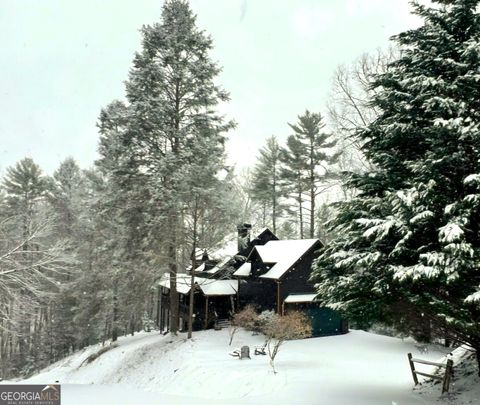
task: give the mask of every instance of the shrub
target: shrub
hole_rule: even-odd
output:
[[[252,305],[247,305],[244,309],[238,312],[234,315],[232,325],[229,331],[230,337],[229,345],[231,345],[234,336],[237,330],[241,327],[248,330],[253,330],[258,319],[258,315]]]
[[[268,354],[270,358],[270,364],[275,374],[276,372],[274,362],[280,348],[285,341],[289,340],[306,338],[312,336],[312,328],[310,319],[304,314],[300,312],[292,312],[284,316],[276,316],[271,319],[264,328],[263,333],[268,337]]]

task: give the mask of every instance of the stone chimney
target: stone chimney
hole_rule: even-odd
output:
[[[238,237],[238,252],[242,252],[243,251],[247,248],[248,244],[250,241],[250,234],[252,226],[253,225],[249,224],[244,223],[242,224],[237,225]]]

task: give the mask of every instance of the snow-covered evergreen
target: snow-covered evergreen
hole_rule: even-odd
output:
[[[430,332],[443,336],[449,335],[480,349],[479,263],[480,255],[480,154],[480,17],[477,11],[478,0],[435,1],[431,7],[413,3],[415,12],[424,19],[424,25],[393,37],[401,49],[400,57],[374,80],[375,97],[370,101],[381,112],[373,122],[358,130],[357,134],[364,143],[363,152],[376,169],[363,175],[351,176],[348,184],[359,191],[353,200],[339,204],[339,213],[333,224],[339,235],[323,253],[317,264],[314,274],[321,302],[345,311],[350,318],[365,323],[375,319],[391,322],[416,332],[421,324],[423,336],[427,338]]]

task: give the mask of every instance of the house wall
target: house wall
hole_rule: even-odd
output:
[[[253,304],[259,311],[268,310],[282,311],[277,306],[277,280],[265,279],[260,277],[270,269],[271,264],[263,263],[257,252],[253,251],[250,258],[252,264],[250,277],[240,279],[239,293],[240,307],[242,308],[248,304]],[[288,271],[280,281],[280,306],[288,295],[296,293],[311,293],[315,292],[314,284],[309,281],[312,262],[318,255],[317,251],[321,246],[320,242],[307,252],[292,269]]]
[[[276,283],[271,280],[267,280],[259,278],[250,277],[246,279],[239,280],[239,306],[242,308],[249,304],[253,305],[258,311],[269,310],[276,310]]]
[[[287,272],[281,280],[280,295],[282,302],[288,295],[298,293],[312,293],[316,291],[313,284],[309,279],[311,274],[311,267],[313,260],[318,257],[318,253],[316,252],[320,246],[319,246],[310,250],[292,269]]]

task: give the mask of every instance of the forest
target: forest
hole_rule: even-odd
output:
[[[171,273],[171,304],[179,306],[174,277],[190,266],[197,250],[218,246],[241,222],[269,228],[284,239],[320,238],[325,245],[312,270],[312,279],[317,283],[320,302],[343,313],[356,328],[367,329],[378,322],[422,341],[442,340],[444,344],[465,343],[480,352],[480,159],[479,21],[478,0],[435,0],[431,7],[414,4],[414,10],[424,21],[420,27],[394,36],[391,48],[361,55],[356,61],[337,67],[324,111],[299,111],[297,117],[285,117],[285,143],[272,135],[258,152],[256,165],[240,172],[226,163],[225,142],[236,126],[235,117],[224,117],[218,107],[229,100],[229,94],[216,80],[222,67],[211,59],[213,40],[197,26],[195,16],[186,0],[167,0],[158,23],[141,27],[142,41],[125,82],[125,99],[111,101],[98,115],[98,158],[92,167],[84,170],[68,156],[50,176],[28,156],[5,170],[0,188],[0,379],[28,375],[86,346],[155,327],[157,282],[165,272]],[[178,314],[172,311],[171,333],[175,334]]]

